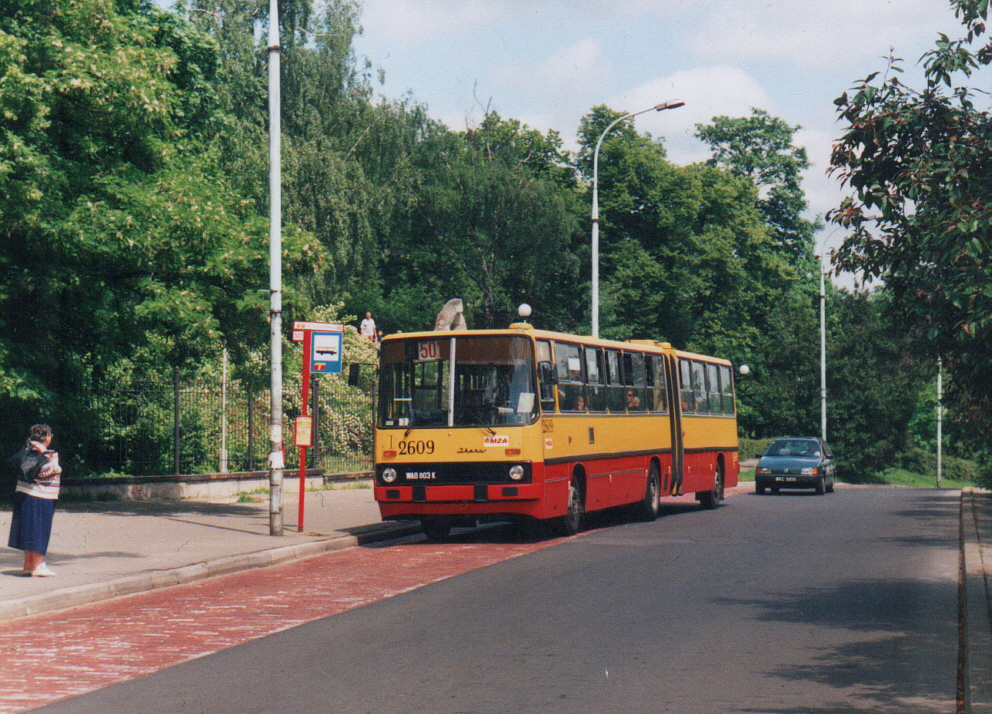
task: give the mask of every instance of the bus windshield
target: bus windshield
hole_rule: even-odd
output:
[[[441,426],[484,427],[528,424],[538,417],[538,402],[535,396],[534,344],[524,336],[476,336],[440,335],[402,340],[388,340],[383,343],[381,353],[379,423],[384,427],[420,427]]]

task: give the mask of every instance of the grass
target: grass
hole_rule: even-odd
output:
[[[936,488],[936,478],[934,474],[922,474],[898,468],[892,467],[867,479],[860,480],[856,483],[870,485],[896,485],[917,488]],[[940,487],[950,489],[962,489],[976,486],[974,482],[943,477]],[[754,468],[750,469],[742,469],[739,475],[739,482],[754,482]],[[845,479],[840,477],[837,482],[844,483]]]
[[[370,480],[361,480],[335,481],[326,483],[322,485],[313,487],[307,489],[308,492],[316,492],[330,490],[357,490],[372,489],[372,484]],[[269,494],[269,489],[264,487],[248,492],[240,492],[236,494],[236,503],[249,503],[258,502],[265,499],[260,498]]]
[[[935,474],[924,475],[903,469],[891,467],[876,475],[876,480],[872,480],[871,483],[881,482],[887,484],[900,485],[917,488],[936,488],[936,478]],[[968,488],[976,485],[974,482],[943,477],[941,481],[941,488],[958,489]]]

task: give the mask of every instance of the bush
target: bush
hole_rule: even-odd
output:
[[[774,439],[761,439],[739,438],[739,457],[741,461],[759,458]]]
[[[986,488],[992,489],[992,456],[987,455],[979,462],[977,484]]]
[[[981,482],[982,474],[978,464],[973,460],[943,455],[942,460],[942,478],[975,483]],[[929,453],[917,447],[897,456],[895,465],[906,470],[925,475],[936,475],[937,467],[936,453]]]

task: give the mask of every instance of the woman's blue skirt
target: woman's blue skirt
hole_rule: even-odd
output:
[[[14,503],[8,547],[39,553],[43,555],[47,553],[56,501],[52,499],[43,499],[20,492],[15,492]]]

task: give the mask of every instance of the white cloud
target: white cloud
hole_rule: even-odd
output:
[[[636,118],[638,130],[663,139],[671,160],[679,165],[705,160],[709,155],[708,148],[694,137],[696,123],[708,123],[716,116],[749,116],[753,107],[766,109],[773,113],[769,95],[758,81],[739,68],[728,66],[711,66],[682,71],[650,81],[609,99],[606,104],[617,110],[638,111],[665,101],[680,99],[685,102],[685,107],[659,112],[649,112]]]
[[[367,0],[363,5],[362,24],[367,34],[373,34],[385,43],[407,47],[416,46],[442,41],[446,36],[468,33],[487,23],[497,21],[500,16],[500,3],[483,0]]]
[[[549,58],[537,69],[536,80],[540,85],[548,87],[554,96],[573,95],[580,90],[587,91],[602,86],[610,73],[610,64],[602,58],[599,41],[591,39],[585,39],[558,51]]]
[[[932,43],[938,31],[952,32],[961,26],[955,19],[948,3],[928,0],[820,0],[743,3],[738,0],[720,0],[709,4],[711,16],[700,24],[689,40],[689,46],[700,61],[744,62],[763,61],[785,61],[791,66],[785,70],[828,71],[857,66],[868,59],[877,64],[878,57],[887,56],[891,48],[908,63],[916,63],[920,43]]]

